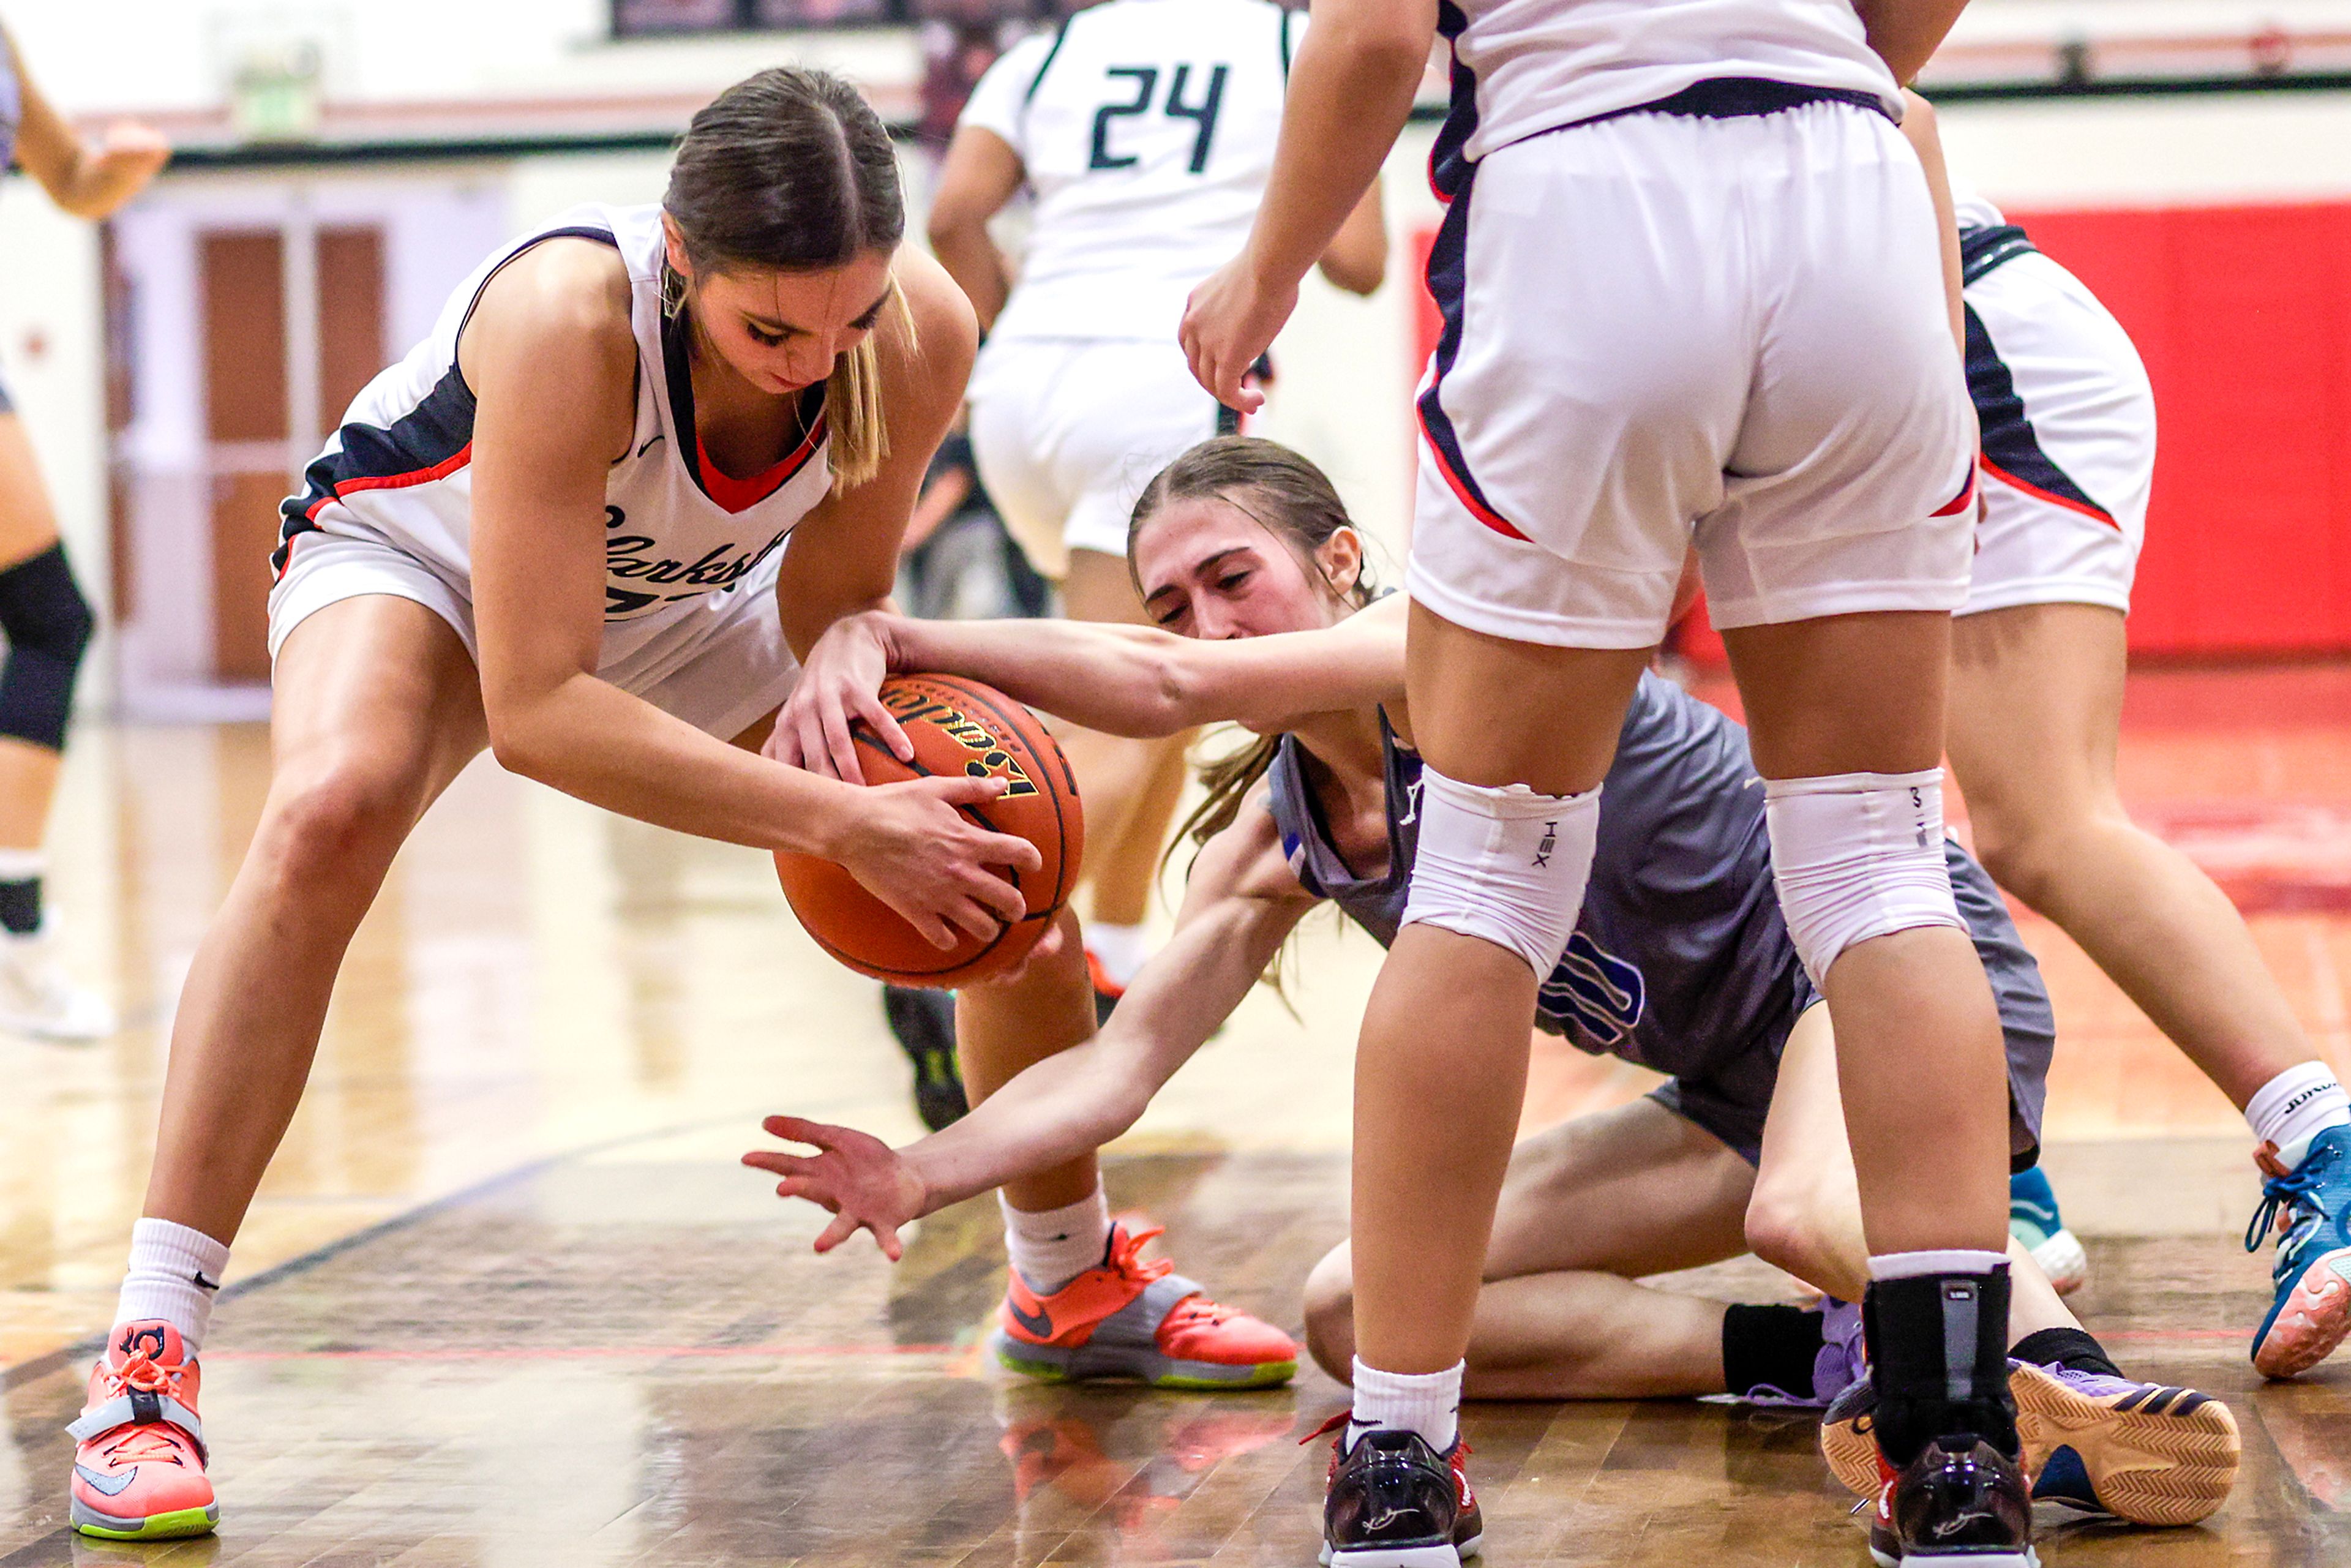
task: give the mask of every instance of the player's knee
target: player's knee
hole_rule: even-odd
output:
[[[2109,810],[2082,806],[2035,811],[2028,808],[1981,812],[1970,801],[1970,825],[1977,860],[1998,884],[2029,905],[2041,908],[2060,898],[2066,880],[2091,862],[2092,838],[2097,834],[2135,831],[2118,806]]]
[[[355,890],[350,880],[381,873],[397,849],[409,826],[414,795],[413,782],[381,762],[338,758],[279,779],[254,847],[289,891],[344,893]]]
[[[1308,1277],[1304,1290],[1302,1314],[1307,1346],[1315,1362],[1328,1375],[1343,1384],[1351,1382],[1354,1342],[1353,1318],[1353,1299],[1350,1249],[1343,1242],[1321,1260]]]
[[[54,750],[62,748],[78,671],[96,626],[92,612],[67,563],[61,546],[56,546],[0,573],[0,629],[8,644],[5,664],[0,667],[0,734]]]
[[[1599,788],[1568,798],[1541,794],[1522,786],[1489,787],[1462,783],[1424,766],[1420,810],[1420,833],[1404,923],[1428,925],[1491,942],[1522,956],[1539,978],[1548,978],[1562,956],[1580,910],[1593,859],[1599,810]]]
[[[1744,1216],[1744,1235],[1749,1249],[1758,1259],[1802,1280],[1815,1281],[1821,1277],[1821,1264],[1827,1241],[1824,1227],[1819,1222],[1817,1211],[1800,1193],[1759,1186],[1750,1201]]]
[[[1793,945],[1815,984],[1820,984],[1843,953],[1861,942],[1907,929],[1940,925],[1964,929],[1951,890],[1945,853],[1939,768],[1907,774],[1861,773],[1766,781],[1766,810],[1771,862],[1782,909]]]

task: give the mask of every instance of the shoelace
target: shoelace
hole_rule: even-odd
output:
[[[153,1462],[184,1463],[183,1438],[163,1423],[129,1428],[125,1436],[106,1451],[106,1459],[117,1465]]]
[[[1172,1272],[1174,1266],[1170,1259],[1143,1260],[1139,1255],[1144,1247],[1164,1234],[1165,1226],[1149,1226],[1131,1232],[1122,1229],[1120,1239],[1113,1241],[1107,1263],[1117,1273],[1146,1282],[1154,1281]]]
[[[179,1398],[184,1369],[166,1369],[143,1350],[131,1354],[120,1365],[106,1372],[102,1386],[109,1398],[134,1391]],[[168,1423],[154,1423],[129,1427],[124,1436],[107,1450],[108,1458],[116,1462],[183,1462],[181,1438]]]
[[[2271,1176],[2264,1181],[2262,1199],[2245,1234],[2245,1250],[2255,1253],[2273,1228],[2291,1231],[2301,1210],[2320,1213],[2313,1198],[2339,1154],[2333,1146],[2314,1151],[2295,1171],[2282,1176]]]

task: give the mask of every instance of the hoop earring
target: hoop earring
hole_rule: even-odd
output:
[[[686,290],[685,279],[664,258],[659,294],[661,314],[666,319],[674,319],[684,308]]]

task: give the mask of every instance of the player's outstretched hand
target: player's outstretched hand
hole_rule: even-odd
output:
[[[835,1217],[813,1243],[817,1253],[829,1252],[861,1228],[870,1231],[882,1251],[894,1263],[904,1255],[898,1229],[924,1213],[928,1192],[906,1161],[882,1141],[854,1129],[784,1115],[770,1115],[762,1122],[763,1130],[780,1140],[817,1149],[813,1156],[761,1148],[743,1155],[742,1164],[778,1176],[778,1196],[801,1198],[824,1207]]]
[[[1194,289],[1188,300],[1178,336],[1195,378],[1222,404],[1246,414],[1258,413],[1265,402],[1263,392],[1249,382],[1249,374],[1297,306],[1298,287],[1294,280],[1284,288],[1270,288],[1257,276],[1246,251]]]
[[[992,776],[928,777],[869,788],[858,793],[828,854],[942,951],[954,948],[957,927],[984,941],[1028,914],[1024,894],[991,867],[1009,866],[1030,877],[1042,869],[1041,853],[1027,838],[986,830],[957,808],[984,804],[1002,794],[1009,780]]]
[[[812,648],[791,695],[779,712],[763,752],[768,758],[856,784],[864,783],[851,725],[859,721],[902,762],[912,762],[914,748],[901,727],[878,699],[878,691],[892,668],[886,618],[878,612],[844,617],[831,624]]]

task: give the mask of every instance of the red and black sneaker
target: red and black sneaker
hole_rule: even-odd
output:
[[[1465,1470],[1468,1447],[1459,1436],[1441,1456],[1416,1432],[1397,1428],[1372,1428],[1347,1444],[1348,1414],[1343,1412],[1304,1440],[1337,1431],[1327,1484],[1321,1562],[1332,1568],[1458,1568],[1462,1559],[1478,1554],[1482,1543],[1482,1513]]]
[[[1989,1442],[1970,1436],[1933,1440],[1898,1471],[1880,1454],[1880,1480],[1869,1535],[1869,1551],[1881,1568],[2039,1568],[2032,1541],[2031,1490],[2020,1459],[2002,1454]]]

